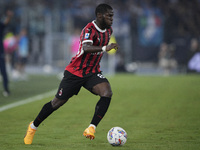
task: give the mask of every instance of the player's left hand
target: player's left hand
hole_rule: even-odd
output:
[[[110,51],[112,49],[118,50],[119,49],[119,45],[116,43],[112,43],[106,46],[106,51]]]

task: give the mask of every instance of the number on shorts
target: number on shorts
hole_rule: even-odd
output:
[[[101,78],[106,78],[101,74],[97,74],[98,77]]]

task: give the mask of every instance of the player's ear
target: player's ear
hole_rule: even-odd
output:
[[[97,18],[102,19],[103,15],[102,13],[97,13]]]

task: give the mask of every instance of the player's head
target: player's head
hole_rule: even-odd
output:
[[[106,4],[99,4],[96,8],[95,13],[96,17],[100,24],[103,28],[108,28],[112,25],[113,19],[113,14],[114,16],[113,9],[110,5]]]
[[[99,4],[96,8],[95,13],[96,17],[98,13],[104,14],[109,10],[113,10],[111,6],[107,4]]]

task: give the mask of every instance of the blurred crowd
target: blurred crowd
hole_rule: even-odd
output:
[[[15,79],[25,80],[27,79],[27,75],[25,73],[25,68],[29,54],[29,42],[26,28],[22,28],[19,32],[14,34],[13,32],[8,30],[5,34],[3,41],[3,43],[5,55],[6,66],[7,70],[14,80]]]
[[[95,6],[99,3],[104,2],[110,3],[115,10],[117,17],[121,18],[125,21],[126,19],[130,24],[134,24],[130,27],[134,27],[137,23],[134,23],[138,16],[143,14],[148,9],[156,9],[161,12],[165,20],[165,40],[168,41],[175,36],[199,36],[200,32],[198,28],[200,25],[200,0],[161,0],[163,1],[155,0],[95,0],[97,1],[89,0],[83,0],[85,1],[77,0],[33,0],[35,1],[27,0],[9,0],[5,1],[0,1],[1,15],[6,8],[12,8],[15,13],[15,21],[19,21],[17,27],[12,27],[18,30],[20,25],[24,25],[28,27],[31,33],[35,31],[34,26],[37,26],[37,30],[41,30],[41,32],[45,30],[43,26],[42,20],[44,15],[50,13],[54,13],[61,21],[59,30],[63,30],[64,25],[66,18],[66,12],[70,12],[70,14],[75,22],[76,25],[82,27],[90,20],[94,19],[94,10]],[[34,18],[26,18],[27,15],[29,15]],[[24,13],[25,11],[29,11],[25,14]]]
[[[0,14],[3,14],[3,10],[10,8],[14,11],[15,16],[11,25],[8,30],[15,35],[19,34],[22,28],[26,28],[28,32],[28,37],[37,36],[44,36],[48,30],[45,24],[45,16],[51,15],[53,20],[52,31],[55,32],[67,32],[73,34],[70,32],[82,29],[87,23],[95,18],[94,9],[96,5],[103,2],[111,4],[115,12],[115,21],[113,26],[115,36],[121,47],[122,51],[118,53],[121,58],[125,60],[121,62],[127,63],[135,61],[154,61],[158,62],[159,66],[168,72],[171,68],[175,69],[181,64],[185,65],[189,70],[194,70],[187,67],[189,61],[194,55],[194,51],[190,52],[192,43],[195,39],[197,43],[195,53],[199,53],[200,27],[200,0],[94,0],[33,0],[35,1],[27,0],[8,0],[6,1],[0,1]],[[165,62],[169,59],[174,61],[170,63]],[[149,47],[154,50],[146,52]],[[187,41],[187,45],[185,46],[185,41]],[[170,54],[166,53],[168,49]],[[142,35],[143,32],[146,35]]]

